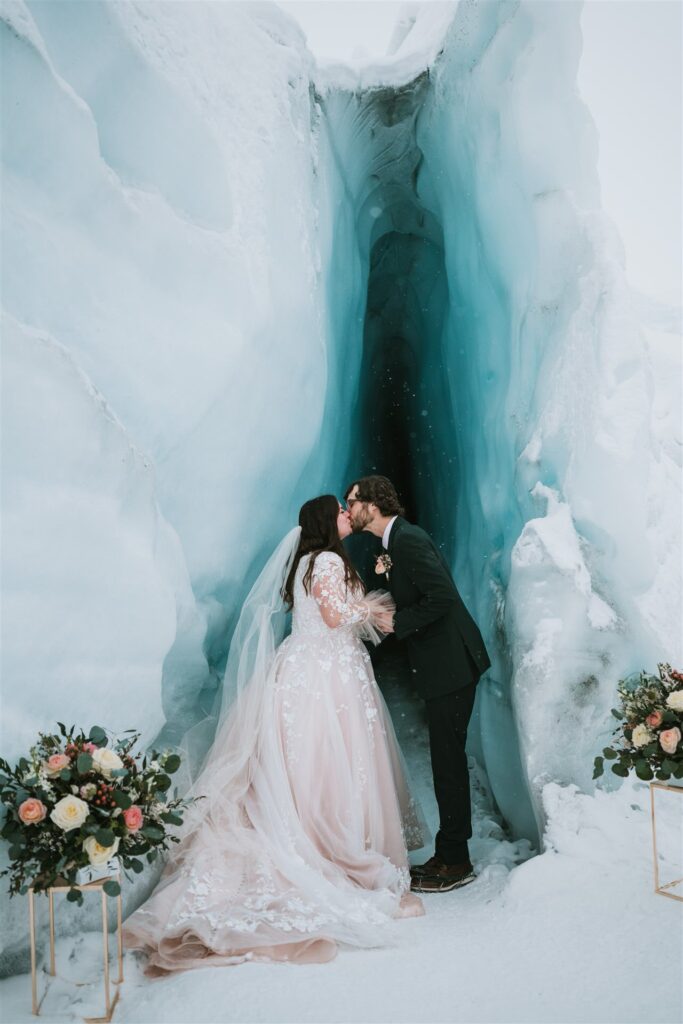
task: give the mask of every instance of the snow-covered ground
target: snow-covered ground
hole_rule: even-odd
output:
[[[425,897],[426,917],[397,922],[394,945],[371,951],[341,950],[333,963],[311,966],[251,964],[202,970],[155,981],[144,978],[134,953],[125,954],[125,979],[115,1020],[140,1024],[188,1024],[232,1022],[463,1022],[633,1024],[680,1021],[683,1008],[683,925],[681,904],[652,893],[650,817],[647,786],[630,782],[614,793],[586,797],[572,788],[549,784],[543,794],[549,821],[546,852],[514,867],[521,850],[513,844],[496,841],[501,833],[480,800],[473,848],[479,874],[476,882],[458,892]],[[58,979],[52,981],[41,1010],[46,1023],[79,1020],[84,1014],[101,1012],[101,936],[93,932],[57,941]],[[12,1024],[30,1021],[30,976],[22,974],[0,982],[3,1021]],[[96,979],[100,982],[79,989],[62,978]],[[668,837],[675,846],[675,826]]]
[[[683,905],[653,893],[649,791],[645,784],[629,780],[616,792],[585,796],[573,786],[546,785],[543,796],[548,822],[543,853],[535,855],[527,840],[511,841],[493,810],[485,777],[474,761],[470,762],[474,815],[471,849],[478,880],[458,892],[424,897],[426,916],[397,922],[390,947],[366,951],[341,948],[335,961],[324,965],[249,964],[191,972],[158,980],[146,979],[138,954],[127,952],[117,1021],[144,1024],[351,1022],[463,1022],[633,1024],[679,1021],[683,1007]],[[57,940],[58,978],[51,981],[41,973],[42,1017],[47,1022],[73,1021],[102,1011],[101,932]],[[421,702],[410,698],[396,661],[389,661],[379,673],[401,744],[410,750],[413,786],[432,830],[437,820]],[[666,795],[658,810],[663,881],[683,876],[683,798]],[[0,1004],[5,1024],[30,1021],[30,976],[21,974],[0,982]],[[41,907],[43,958],[46,953],[46,907]],[[63,979],[94,980],[80,989]],[[412,856],[418,863],[430,849]]]

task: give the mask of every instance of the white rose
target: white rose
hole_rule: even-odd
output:
[[[683,690],[678,690],[668,694],[666,701],[667,706],[673,710],[683,712]]]
[[[116,854],[119,846],[119,838],[117,837],[112,845],[106,847],[101,845],[94,836],[90,836],[83,841],[83,846],[89,858],[90,864],[94,866],[99,866],[104,864]]]
[[[123,762],[119,756],[113,751],[107,748],[99,748],[93,752],[92,757],[94,766],[101,774],[107,778],[111,778],[113,770],[119,770],[123,768]]]
[[[652,732],[643,724],[639,724],[633,729],[632,736],[633,747],[640,748],[651,742],[654,738]]]
[[[50,814],[51,820],[60,828],[66,832],[80,827],[85,821],[89,813],[89,808],[87,804],[77,796],[70,795],[65,797],[58,801]]]

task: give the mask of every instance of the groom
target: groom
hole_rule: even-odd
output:
[[[418,692],[426,703],[434,786],[440,817],[435,853],[425,864],[411,868],[412,890],[422,892],[447,892],[475,880],[467,843],[472,834],[469,777],[465,748],[468,725],[473,708],[477,681],[491,664],[480,633],[459,594],[445,560],[425,531],[405,520],[396,490],[387,477],[370,476],[354,481],[344,494],[354,532],[367,531],[382,539],[383,550],[378,559],[378,571],[386,571],[389,587],[397,607],[392,628],[399,642],[404,640]]]

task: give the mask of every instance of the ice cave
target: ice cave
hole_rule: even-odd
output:
[[[479,688],[470,750],[500,841],[529,854],[543,849],[554,784],[593,793],[592,762],[610,734],[616,680],[645,665],[681,661],[678,322],[675,269],[668,265],[662,289],[628,276],[620,224],[602,208],[607,189],[599,168],[599,113],[582,70],[588,40],[602,62],[617,59],[578,4],[465,2],[407,5],[386,58],[370,63],[316,63],[295,20],[274,4],[64,3],[19,0],[2,4],[3,196],[3,756],[16,759],[41,727],[105,715],[111,731],[141,726],[145,742],[176,739],[213,706],[241,602],[278,539],[294,524],[301,501],[374,471],[394,479],[411,518],[427,528],[451,564],[461,594],[482,628],[494,664]],[[376,661],[417,774],[425,754],[419,709],[389,647]],[[22,907],[6,914],[5,974],[20,969],[27,945],[16,937]],[[154,880],[146,875],[127,892],[127,906],[138,904]],[[361,537],[353,552],[367,561],[369,548]]]

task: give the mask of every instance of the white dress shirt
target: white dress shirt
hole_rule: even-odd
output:
[[[388,523],[384,531],[382,538],[382,544],[384,548],[388,550],[388,545],[390,533],[397,516],[393,516]]]

